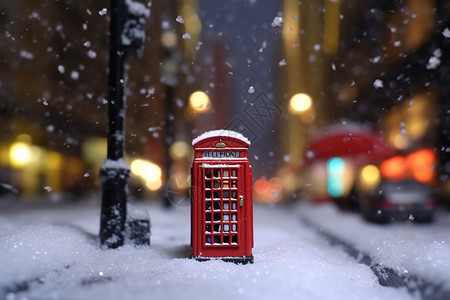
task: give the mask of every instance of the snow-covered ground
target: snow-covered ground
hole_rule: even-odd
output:
[[[359,214],[340,211],[332,204],[318,205],[305,204],[298,207],[298,212],[301,217],[313,223],[325,231],[352,245],[357,249],[369,255],[376,263],[380,263],[395,270],[400,274],[408,275],[412,274],[433,283],[440,285],[446,290],[450,290],[450,212],[442,210],[438,211],[433,223],[425,224],[410,222],[400,222],[383,225],[369,223],[365,222]]]
[[[100,205],[91,203],[79,203],[54,207],[14,210],[1,208],[0,217],[0,298],[13,299],[229,299],[409,299],[414,298],[404,289],[382,287],[369,267],[357,262],[339,247],[333,247],[317,233],[301,223],[298,210],[288,209],[270,205],[254,205],[255,233],[254,264],[240,265],[218,261],[198,262],[189,258],[190,209],[178,207],[168,212],[156,204],[139,205],[138,209],[146,209],[151,217],[152,227],[151,246],[138,248],[128,245],[115,250],[100,250],[98,237]],[[313,212],[332,218],[335,214],[326,209],[317,211],[311,208]],[[396,236],[386,237],[385,242],[389,243]],[[420,253],[425,259],[429,253]],[[24,282],[28,283],[28,288],[24,290]],[[383,248],[383,244],[371,247]],[[448,240],[442,240],[445,247]],[[352,216],[350,221],[357,222]],[[397,256],[403,253],[393,253]]]

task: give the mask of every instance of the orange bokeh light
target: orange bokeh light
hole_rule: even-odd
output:
[[[272,203],[280,201],[282,197],[283,182],[280,178],[274,177],[268,180],[262,178],[257,180],[254,185],[255,195],[255,200],[259,202],[268,203]]]
[[[435,163],[436,158],[434,152],[430,149],[424,149],[419,151],[409,154],[406,159],[408,165],[415,179],[422,182],[431,182],[434,178],[434,174],[435,174],[433,166]]]
[[[255,192],[259,194],[263,194],[269,191],[270,185],[268,181],[264,179],[261,178],[256,181],[254,185],[255,191]]]
[[[380,170],[382,174],[386,179],[395,180],[399,180],[405,177],[407,173],[407,163],[405,158],[401,156],[395,156],[383,162],[380,166]]]
[[[384,178],[391,180],[400,180],[408,178],[413,178],[418,181],[429,183],[433,181],[435,176],[435,172],[433,167],[436,161],[436,154],[430,149],[423,149],[410,154],[406,158],[401,156],[396,156],[383,162],[379,167]]]

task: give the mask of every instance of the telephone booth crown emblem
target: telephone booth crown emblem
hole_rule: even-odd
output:
[[[247,152],[251,142],[241,134],[230,130],[215,130],[203,134],[192,141],[195,154],[191,172],[192,185],[191,190],[191,245],[193,249],[193,255],[197,260],[220,259],[243,263],[253,262],[252,250],[253,246],[253,219],[252,196],[252,169],[248,159]]]

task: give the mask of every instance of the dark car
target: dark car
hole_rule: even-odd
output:
[[[415,181],[410,180],[406,181],[387,181],[382,183],[374,190],[373,194],[365,197],[359,197],[359,204],[360,210],[366,220],[379,223],[385,223],[397,220],[410,220],[416,222],[431,222],[432,220],[435,208],[435,202],[431,188],[426,184]]]

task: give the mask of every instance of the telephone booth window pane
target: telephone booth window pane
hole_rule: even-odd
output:
[[[219,224],[215,224],[214,227],[214,232],[221,232],[221,225]]]
[[[237,244],[237,235],[232,235],[232,243]]]
[[[214,168],[213,173],[214,178],[219,178],[220,176],[220,170],[219,169],[215,169]]]
[[[232,232],[236,232],[237,230],[237,224],[232,224]]]
[[[229,175],[229,171],[230,170],[227,169],[223,170],[223,177],[227,177],[228,179]]]
[[[237,199],[237,191],[232,191],[231,195],[232,199]]]
[[[206,221],[211,221],[211,213],[206,213],[205,215]]]
[[[238,203],[234,202],[232,204],[232,210],[236,210],[237,208],[237,204]]]
[[[229,221],[229,215],[230,214],[226,213],[224,215],[224,221]]]
[[[207,199],[211,199],[211,191],[205,191],[205,198]]]
[[[230,228],[230,225],[228,224],[224,224],[224,232],[229,232]]]
[[[205,209],[206,211],[210,211],[211,209],[211,203],[212,202],[209,201],[205,202]]]
[[[223,209],[225,210],[229,210],[229,203],[228,202],[224,202],[223,205]]]
[[[211,170],[210,169],[206,169],[205,172],[205,178],[211,178]]]
[[[209,233],[211,232],[211,224],[207,224],[206,226],[206,230],[205,231]]]
[[[214,199],[220,199],[221,198],[220,193],[219,191],[216,191],[213,193]]]
[[[223,180],[223,187],[224,189],[228,189],[229,187],[229,180]]]
[[[223,238],[223,243],[225,244],[229,244],[230,238],[229,240],[229,235],[224,235]]]
[[[205,188],[207,189],[211,189],[211,181],[206,181],[205,184]]]
[[[214,243],[216,244],[220,244],[221,243],[220,238],[220,236],[214,236]]]
[[[229,199],[230,193],[229,191],[223,191],[223,198],[225,199]]]
[[[221,188],[220,184],[220,180],[214,180],[214,184],[213,185],[214,189],[220,189]]]
[[[221,208],[220,202],[214,202],[214,210],[220,210]]]
[[[221,220],[221,213],[214,213],[214,222],[222,221]]]
[[[206,235],[206,239],[205,239],[207,244],[211,244],[211,236],[210,235]]]
[[[232,221],[237,221],[237,215],[238,214],[234,213],[232,215]]]
[[[237,169],[232,169],[231,172],[231,176],[233,177],[237,177]]]
[[[234,189],[237,188],[237,182],[238,181],[234,180],[233,179],[231,187]]]

